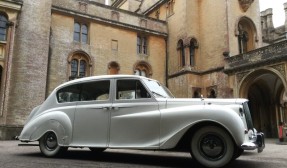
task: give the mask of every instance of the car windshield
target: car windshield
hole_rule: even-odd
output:
[[[159,83],[158,81],[145,79],[144,80],[145,83],[149,89],[156,97],[167,98],[174,98],[174,97],[170,91],[164,86]]]

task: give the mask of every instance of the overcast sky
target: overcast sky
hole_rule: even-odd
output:
[[[259,0],[260,4],[260,11],[263,11],[269,8],[273,8],[273,21],[274,27],[276,27],[284,25],[285,19],[285,13],[283,4],[286,2],[287,2],[287,0]]]

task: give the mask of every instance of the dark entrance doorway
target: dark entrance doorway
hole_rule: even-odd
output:
[[[255,128],[264,133],[266,137],[271,138],[278,138],[278,123],[280,115],[280,102],[282,95],[284,91],[284,86],[282,80],[278,76],[278,75],[270,71],[265,70],[261,70],[253,73],[246,78],[244,83],[241,88],[241,91],[244,90],[245,96],[242,96],[249,99],[249,105],[254,125]]]

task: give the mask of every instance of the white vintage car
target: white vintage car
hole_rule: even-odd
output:
[[[46,157],[53,157],[67,150],[68,147],[86,147],[95,152],[103,151],[107,148],[121,148],[136,149],[159,150],[183,150],[190,151],[192,157],[199,163],[207,167],[221,167],[240,156],[244,150],[254,150],[263,151],[265,146],[263,133],[257,132],[253,125],[246,99],[180,99],[174,98],[168,89],[155,80],[143,77],[130,75],[115,75],[113,76],[102,76],[88,77],[68,82],[57,87],[50,95],[43,104],[33,109],[19,137],[19,141],[26,142],[39,141],[40,150]]]

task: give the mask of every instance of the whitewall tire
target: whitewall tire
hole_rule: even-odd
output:
[[[227,164],[232,160],[234,152],[234,145],[233,141],[228,133],[223,129],[219,127],[213,126],[207,126],[199,129],[193,136],[191,142],[191,154],[194,159],[202,165],[206,167],[214,168],[221,167]]]

